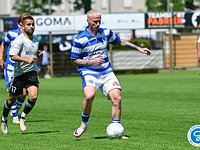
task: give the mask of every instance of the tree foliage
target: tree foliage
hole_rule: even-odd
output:
[[[75,0],[74,3],[74,8],[75,10],[79,10],[83,8],[84,9],[84,13],[86,14],[88,10],[89,11],[91,9],[91,5],[92,1],[90,0]]]
[[[49,14],[49,8],[48,10],[49,0],[15,0],[15,4],[13,8],[18,14],[20,14],[26,12],[31,14],[32,15],[38,15],[45,14]],[[57,5],[61,4],[61,0],[51,0],[51,5]],[[53,11],[55,10],[51,9],[51,13],[55,12]]]
[[[168,6],[169,6],[168,2],[171,2],[173,5],[173,10],[176,11],[180,11],[195,10],[199,8],[198,4],[197,6],[196,4],[195,6],[194,0],[146,0],[146,2],[147,10],[151,12],[163,12],[168,11]],[[200,2],[200,0],[195,0],[195,1]]]

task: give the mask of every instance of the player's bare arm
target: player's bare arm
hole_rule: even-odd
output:
[[[86,65],[84,66],[89,65],[101,66],[102,65],[104,61],[102,57],[96,57],[98,58],[90,59],[90,60],[76,59],[74,62],[74,64],[79,65]]]
[[[11,58],[13,61],[17,61],[24,62],[31,64],[31,63],[36,62],[36,58],[33,57],[29,58],[20,57],[19,55],[12,55]]]
[[[4,47],[3,42],[0,46],[0,68],[3,68],[4,66],[4,60],[3,56],[4,52]]]
[[[133,48],[135,48],[140,52],[144,54],[149,55],[151,54],[151,51],[147,48],[142,48],[130,42],[125,40],[121,40],[121,45],[123,46],[127,46]]]

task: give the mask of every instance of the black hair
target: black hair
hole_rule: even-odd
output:
[[[26,16],[22,19],[22,24],[24,24],[24,20],[29,19],[34,21],[34,18],[32,16],[28,15]]]

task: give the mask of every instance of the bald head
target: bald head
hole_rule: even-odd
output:
[[[88,26],[88,30],[94,35],[96,35],[100,26],[101,22],[101,16],[100,12],[99,12],[96,10],[91,10],[87,12],[87,18]]]
[[[87,12],[87,18],[89,19],[94,16],[101,16],[101,13],[99,11],[95,10],[91,10]]]

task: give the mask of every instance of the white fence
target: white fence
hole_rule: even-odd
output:
[[[152,50],[152,54],[149,56],[147,56],[138,52],[139,51],[113,51],[112,58],[112,63],[114,70],[123,70],[140,69],[162,69],[163,67],[163,51],[161,50]]]

